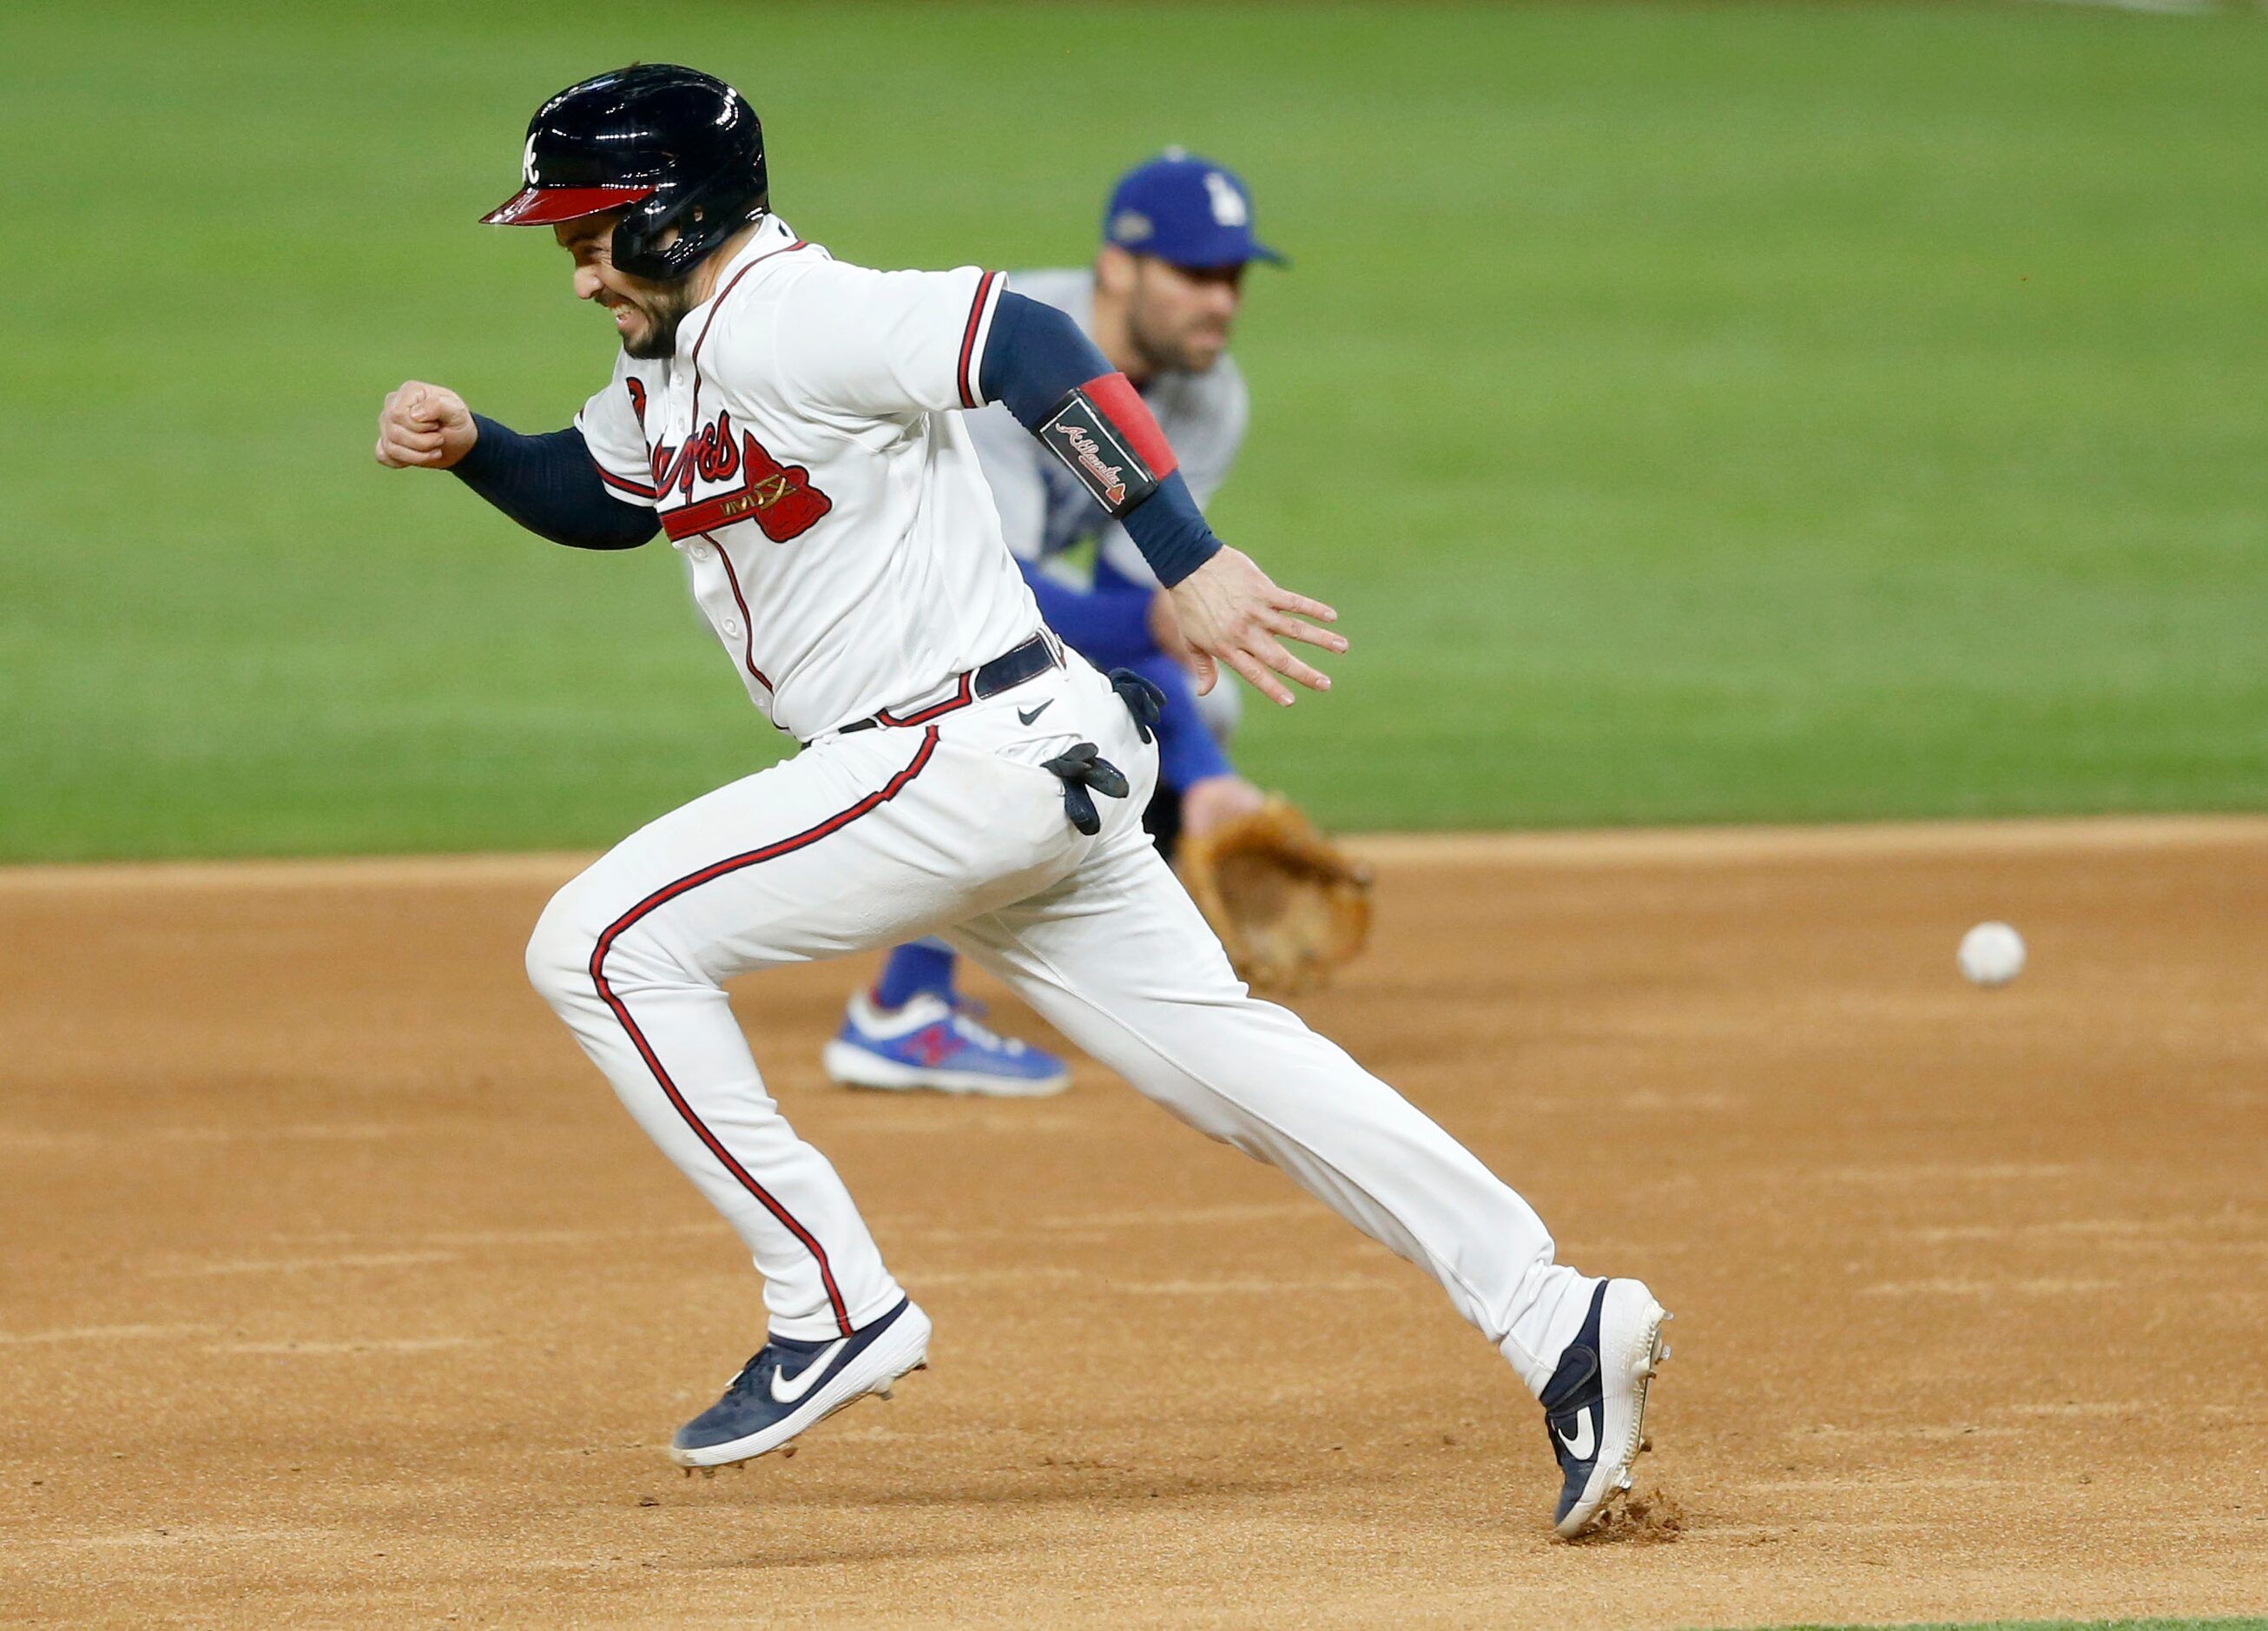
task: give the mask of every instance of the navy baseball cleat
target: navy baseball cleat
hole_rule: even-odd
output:
[[[1668,1316],[1641,1281],[1616,1278],[1599,1282],[1582,1329],[1566,1348],[1541,1397],[1554,1453],[1565,1478],[1554,1516],[1557,1532],[1563,1539],[1574,1539],[1593,1524],[1614,1496],[1631,1487],[1631,1465],[1646,1446],[1643,1421],[1650,1379],[1664,1353],[1661,1329]]]
[[[925,1366],[932,1322],[909,1298],[850,1336],[809,1341],[771,1337],[732,1380],[719,1400],[678,1430],[668,1450],[671,1459],[680,1466],[711,1468],[754,1458],[785,1446],[805,1429],[870,1393],[888,1399],[892,1384],[900,1376]]]
[[[923,992],[895,1010],[879,1008],[865,993],[851,998],[841,1030],[824,1049],[823,1065],[829,1078],[844,1085],[896,1090],[921,1089],[1000,1096],[1046,1096],[1063,1091],[1069,1084],[1069,1072],[1058,1059],[1019,1040],[997,1035],[977,1022],[969,1001]]]

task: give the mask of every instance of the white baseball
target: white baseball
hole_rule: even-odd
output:
[[[1956,958],[1961,971],[1971,983],[1986,988],[2008,984],[2021,973],[2026,962],[2026,947],[2019,933],[2006,922],[1988,921],[1973,926],[1962,938]]]

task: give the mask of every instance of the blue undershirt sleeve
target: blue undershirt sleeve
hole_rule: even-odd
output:
[[[1147,622],[1152,590],[1086,592],[1068,587],[1048,576],[1035,563],[1020,560],[1018,565],[1032,590],[1046,624],[1068,645],[1100,668],[1130,666],[1157,652]]]
[[[1116,371],[1071,318],[1056,307],[1009,292],[1000,295],[979,370],[979,387],[985,400],[1003,402],[1020,424],[1035,434],[1066,394]],[[1121,523],[1161,583],[1171,587],[1196,570],[1221,548],[1179,471],[1168,475],[1150,497],[1123,515]]]
[[[654,510],[617,499],[607,491],[579,429],[571,428],[541,435],[523,435],[476,413],[477,436],[473,448],[451,469],[472,490],[524,528],[552,542],[576,548],[612,550],[636,547],[648,542],[659,528]]]

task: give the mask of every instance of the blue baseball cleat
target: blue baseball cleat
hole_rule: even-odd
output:
[[[1558,1366],[1542,1395],[1549,1435],[1565,1480],[1554,1515],[1557,1531],[1562,1539],[1574,1539],[1594,1523],[1614,1496],[1631,1487],[1631,1465],[1648,1443],[1642,1428],[1649,1383],[1665,1353],[1660,1328],[1669,1317],[1641,1281],[1619,1278],[1599,1282],[1581,1331],[1563,1352]]]
[[[668,1453],[681,1467],[706,1469],[743,1461],[781,1449],[808,1428],[870,1393],[889,1399],[893,1384],[907,1372],[924,1368],[932,1324],[919,1307],[904,1299],[887,1314],[849,1337],[808,1341],[771,1337],[733,1379],[718,1402],[677,1430]]]
[[[879,1008],[866,993],[851,998],[841,1030],[823,1052],[823,1065],[830,1079],[845,1085],[894,1090],[930,1090],[1001,1096],[1044,1096],[1060,1092],[1069,1085],[1069,1072],[1059,1059],[1013,1038],[998,1036],[977,1022],[968,1003],[923,992],[895,1010]]]

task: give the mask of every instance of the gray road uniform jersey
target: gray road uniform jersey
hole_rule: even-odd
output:
[[[995,404],[965,417],[1011,552],[1072,588],[1092,589],[1096,559],[1130,583],[1155,587],[1157,579],[1122,525],[1112,520],[1080,483],[1016,421],[1005,405]],[[1181,472],[1200,507],[1205,506],[1229,475],[1247,431],[1249,409],[1248,389],[1233,358],[1226,353],[1204,373],[1167,372],[1154,375],[1141,392],[1174,452]],[[1091,340],[1094,336],[1094,274],[1091,269],[1050,269],[1010,274],[1009,285],[1020,294],[1055,306],[1072,318]],[[1241,699],[1234,685],[1221,684],[1198,703],[1211,734],[1225,738],[1238,715]]]

